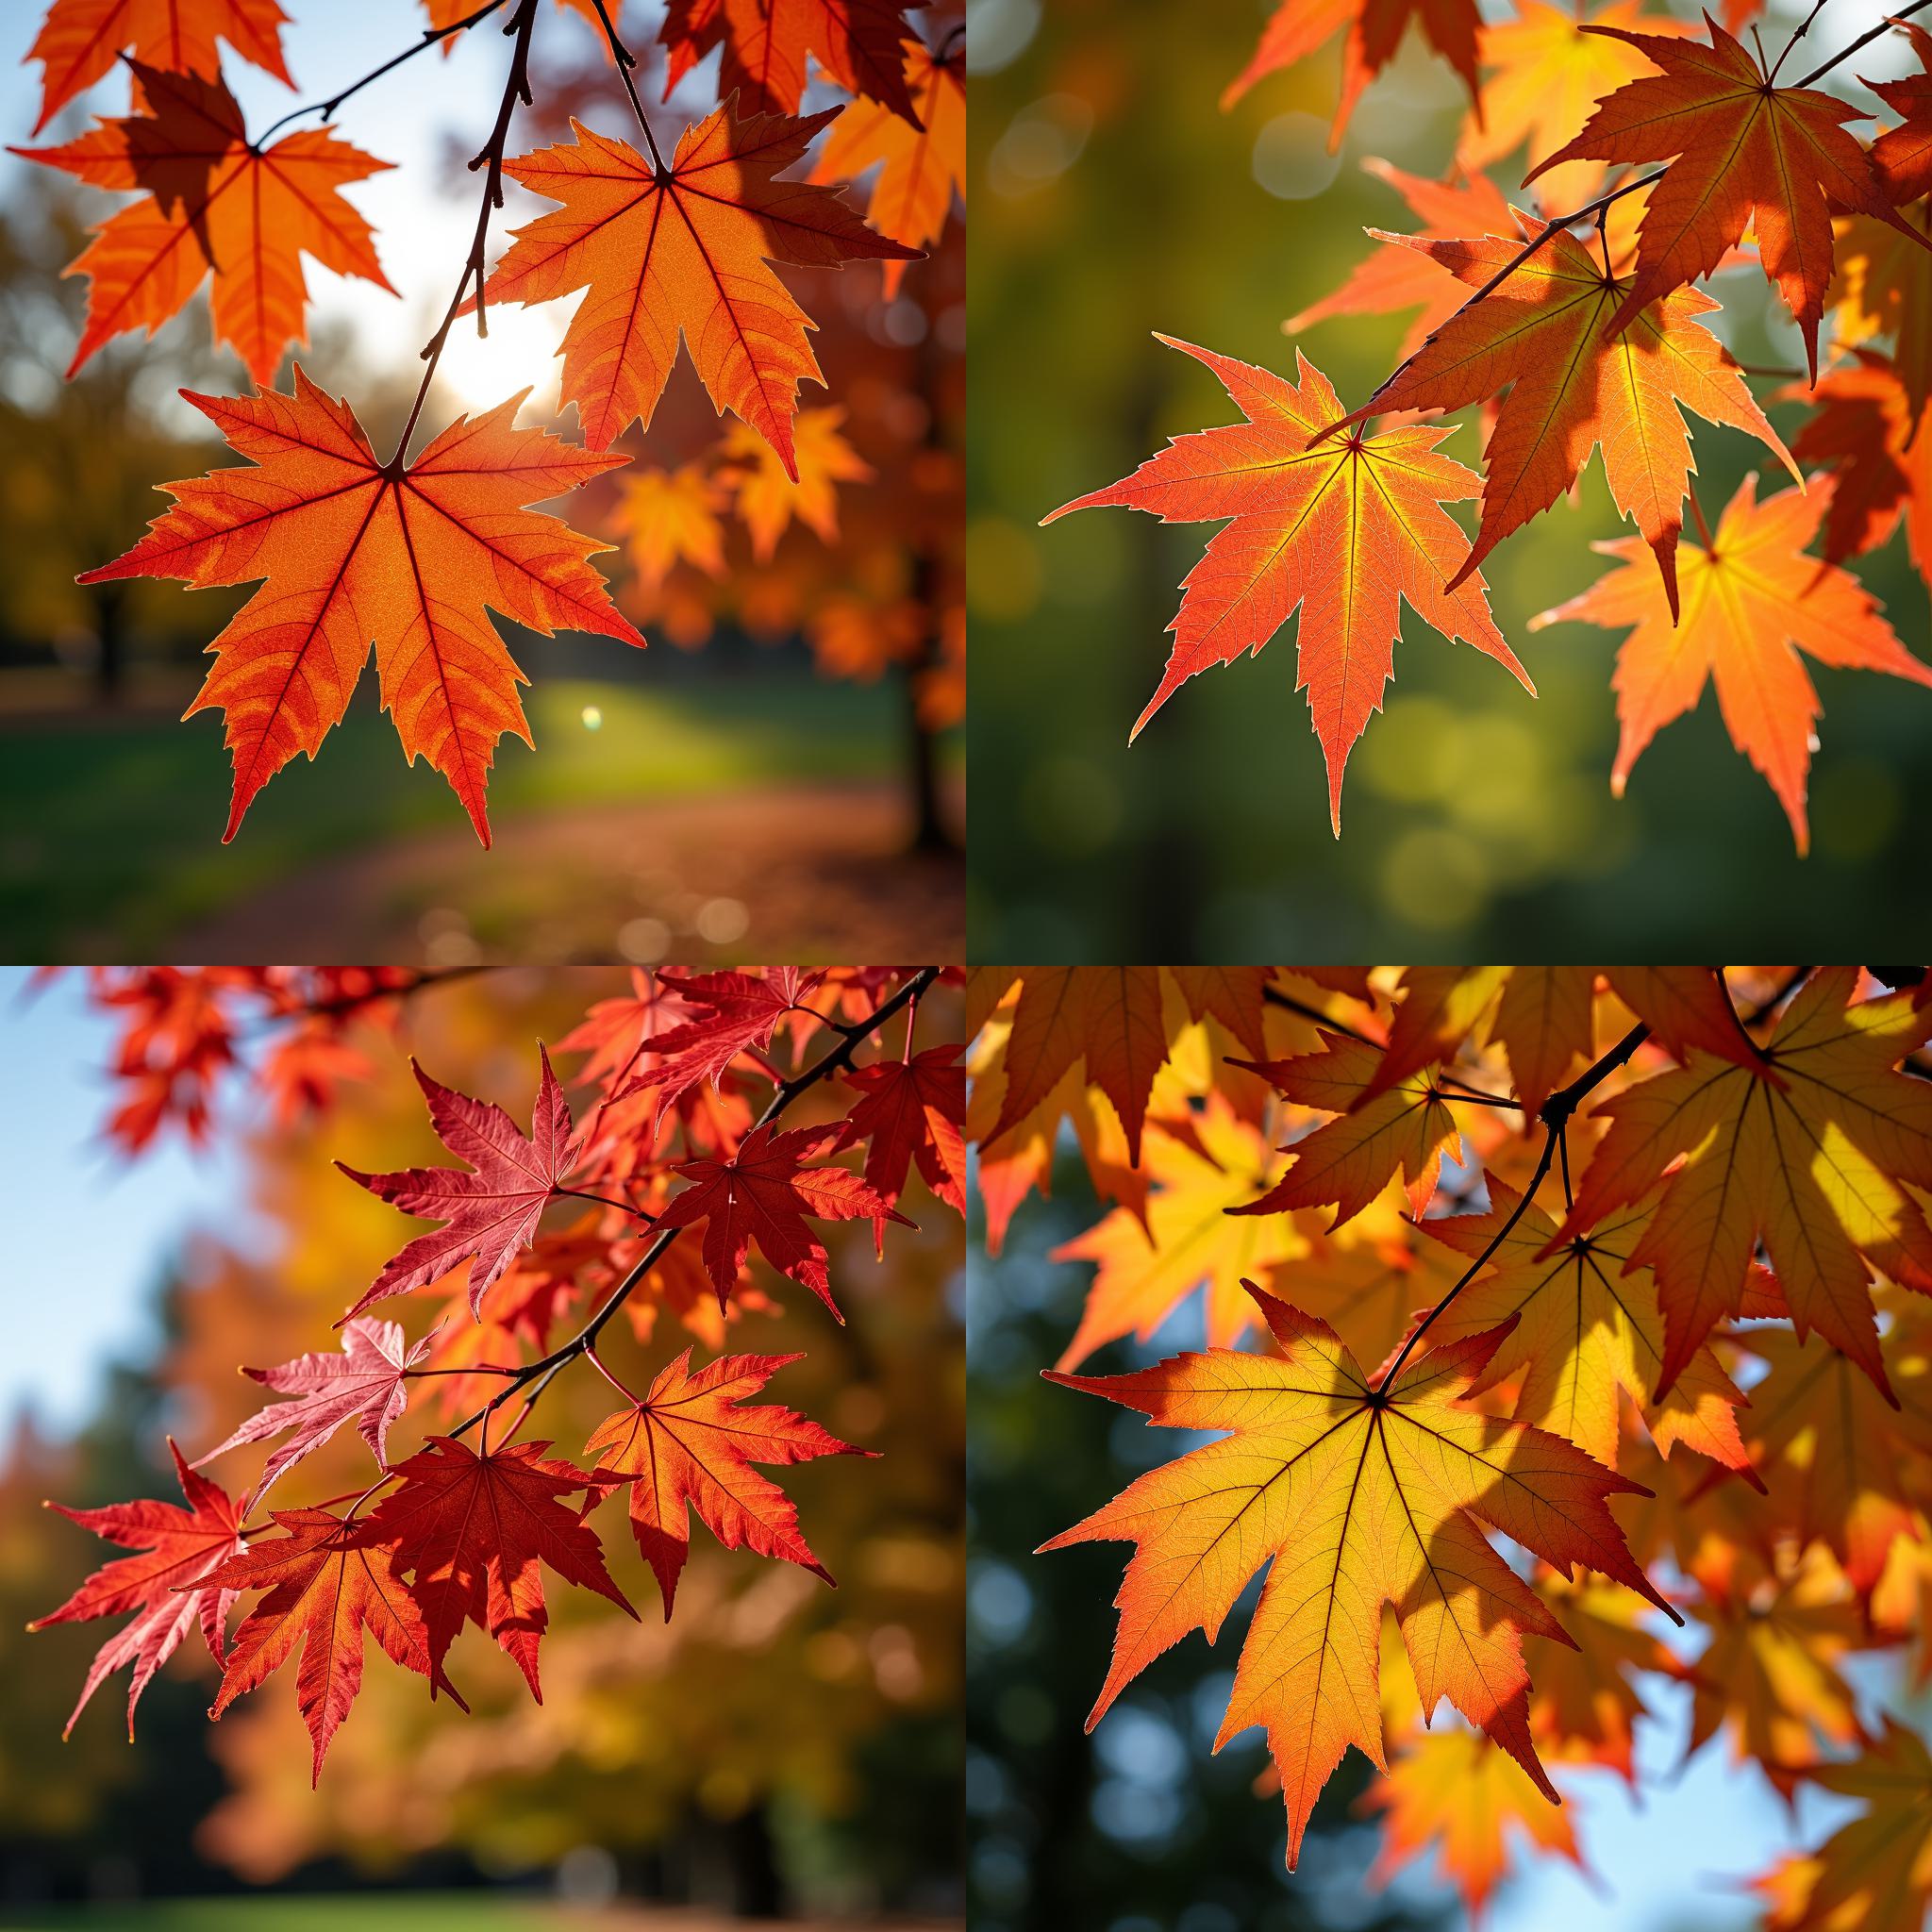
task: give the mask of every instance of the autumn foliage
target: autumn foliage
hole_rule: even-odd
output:
[[[1052,1255],[1087,1283],[1085,1311],[1046,1380],[1132,1409],[1183,1442],[1136,1455],[1124,1487],[1044,1545],[1128,1544],[1111,1664],[1095,1656],[1091,1729],[1163,1652],[1241,1623],[1216,1750],[1258,1727],[1294,1865],[1319,1793],[1352,1746],[1379,1773],[1362,1803],[1382,1828],[1381,1874],[1433,1851],[1474,1912],[1525,1855],[1581,1860],[1564,1769],[1601,1765],[1638,1784],[1633,1735],[1652,1715],[1645,1677],[1672,1677],[1690,1690],[1691,1751],[1720,1738],[1790,1798],[1807,1784],[1864,1800],[1864,1814],[1758,1878],[1775,1927],[1916,1929],[1932,1901],[1924,1822],[1932,1794],[1922,1740],[1855,1692],[1848,1670],[1891,1658],[1893,1693],[1924,1681],[1923,1614],[1932,1547],[1931,1319],[1932,982],[1920,968],[978,968],[972,974],[969,1121],[988,1245],[998,1252],[1070,1133],[1106,1212]]]
[[[930,1037],[958,1013],[957,969],[782,969],[634,976],[630,993],[596,1002],[554,1046],[531,1056],[531,1124],[416,1072],[446,1164],[329,1177],[433,1228],[414,1235],[345,1307],[331,1343],[280,1363],[242,1367],[271,1399],[191,1461],[170,1444],[183,1498],[64,1512],[133,1554],[108,1562],[40,1624],[128,1615],[98,1652],[69,1726],[112,1672],[132,1665],[127,1724],[151,1676],[196,1628],[222,1672],[211,1717],[287,1667],[311,1742],[314,1777],[360,1691],[370,1647],[466,1709],[446,1660],[465,1625],[488,1632],[541,1702],[541,1649],[557,1590],[582,1589],[641,1615],[608,1567],[606,1522],[632,1537],[657,1581],[668,1621],[696,1521],[727,1548],[794,1564],[830,1584],[793,1501],[772,1473],[817,1457],[869,1455],[784,1402],[785,1373],[804,1357],[723,1348],[741,1314],[774,1305],[764,1282],[801,1284],[824,1322],[843,1321],[818,1224],[870,1220],[882,1256],[915,1169],[923,1217],[964,1208],[961,1046]],[[297,969],[149,973],[112,968],[94,974],[95,998],[126,1015],[123,1077],[153,1101],[118,1108],[108,1127],[133,1152],[172,1123],[206,1133],[214,1069],[317,1111],[372,1067],[344,1039],[380,1037],[437,976]],[[602,1377],[609,1413],[574,1450],[531,1426],[543,1392],[563,1373]],[[366,1455],[367,1479],[344,1495],[302,1494],[304,1461],[351,1428]],[[608,1325],[620,1315],[662,1363],[637,1393],[610,1367]],[[245,1059],[237,1040],[266,1012],[267,1052]]]
[[[1342,39],[1333,146],[1411,25],[1465,87],[1471,105],[1440,181],[1365,161],[1409,204],[1415,231],[1368,230],[1377,251],[1283,325],[1291,335],[1338,317],[1415,311],[1397,368],[1352,408],[1298,347],[1293,380],[1196,348],[1247,420],[1176,439],[1129,476],[1052,511],[1121,505],[1170,521],[1223,523],[1187,580],[1166,669],[1134,736],[1187,678],[1260,649],[1294,616],[1297,674],[1325,760],[1335,832],[1346,758],[1384,698],[1403,605],[1443,639],[1474,644],[1533,687],[1491,617],[1482,566],[1507,539],[1572,491],[1596,450],[1615,506],[1654,557],[1648,568],[1629,540],[1605,546],[1622,564],[1527,625],[1594,622],[1621,634],[1614,683],[1622,737],[1610,780],[1619,794],[1645,745],[1713,684],[1730,739],[1772,786],[1801,853],[1809,842],[1805,796],[1822,707],[1805,659],[1927,683],[1932,674],[1846,565],[1885,542],[1904,516],[1923,576],[1926,407],[1932,37],[1902,17],[1898,30],[1920,73],[1864,80],[1857,58],[1893,25],[1859,17],[1807,73],[1797,49],[1834,23],[1820,2],[1794,30],[1764,22],[1754,0],[1691,25],[1624,0],[1591,13],[1520,0],[1508,17],[1486,22],[1472,0],[1281,0],[1224,107]],[[1731,272],[1753,263],[1806,349],[1802,370],[1741,366],[1718,311],[1755,300]],[[1752,439],[1796,488],[1778,493],[1748,478],[1728,506],[1698,501],[1691,422]],[[1481,477],[1441,453],[1443,411],[1479,409]],[[1770,403],[1804,406],[1788,443],[1764,412]],[[1481,497],[1474,538],[1440,506]]]
[[[841,544],[838,491],[881,474],[834,434],[842,408],[800,411],[800,384],[825,384],[809,313],[787,272],[864,267],[870,312],[905,301],[903,275],[938,246],[964,184],[963,25],[895,4],[780,0],[654,8],[658,43],[641,56],[622,0],[429,1],[392,58],[253,131],[222,75],[223,46],[291,88],[276,0],[53,0],[29,55],[42,70],[40,130],[72,100],[125,74],[128,105],[70,141],[13,151],[96,188],[139,197],[106,218],[67,272],[87,280],[88,312],[68,376],[119,336],[159,328],[208,286],[214,342],[238,357],[254,393],[191,397],[247,464],[161,486],[175,502],[125,555],[80,575],[84,585],[140,575],[261,588],[208,647],[217,660],[190,712],[220,710],[234,772],[229,840],[262,786],[298,752],[313,758],[341,718],[371,649],[404,753],[441,770],[488,846],[487,781],[499,738],[530,736],[498,618],[543,635],[579,629],[641,647],[641,617],[689,645],[708,631],[688,599],[666,608],[662,579],[680,558],[724,576],[724,509],[734,492],[752,555],[732,572],[753,630],[804,630],[833,675],[874,679],[893,667],[912,681],[918,727],[928,735],[958,721],[964,648],[952,424],[964,403],[937,357],[916,369],[888,345],[921,340],[956,291],[915,282],[933,317],[857,333],[877,343],[868,441],[916,477]],[[483,191],[474,235],[425,357],[420,387],[396,447],[377,455],[347,397],[332,398],[285,358],[308,337],[307,260],[414,300],[347,190],[391,166],[323,126],[300,126],[457,34],[490,35],[504,47],[502,96],[472,165]],[[525,391],[455,423],[424,408],[452,327],[486,328],[493,305],[573,304],[562,347],[561,403],[575,411],[582,447],[514,423]],[[608,542],[528,509],[661,448],[651,433],[660,399],[686,358],[724,434],[594,497]],[[551,42],[600,48],[623,130],[581,122],[539,87]],[[638,92],[647,56],[689,107],[694,65],[716,58],[715,104],[681,127]],[[557,205],[505,238],[491,231],[508,182]],[[622,544],[639,569],[621,613],[591,558]],[[809,75],[832,80],[849,98],[802,114]],[[519,113],[569,138],[517,144]],[[778,537],[793,525],[817,540],[774,564]],[[701,496],[657,479],[705,476]],[[850,374],[850,325],[835,332]]]

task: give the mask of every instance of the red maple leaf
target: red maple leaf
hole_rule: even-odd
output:
[[[920,123],[905,75],[907,49],[915,37],[905,14],[924,0],[670,0],[659,41],[669,50],[664,97],[667,101],[685,74],[717,46],[724,49],[716,92],[722,101],[737,92],[742,110],[795,113],[806,88],[808,53],[844,90],[881,101],[915,126]]]
[[[889,1208],[896,1205],[913,1160],[937,1198],[964,1213],[965,1162],[963,1137],[966,1072],[958,1062],[961,1047],[952,1043],[925,1050],[906,1062],[884,1060],[844,1074],[845,1080],[864,1095],[846,1119],[838,1145],[841,1148],[868,1141],[864,1177]],[[874,1218],[875,1242],[882,1257],[884,1219]]]
[[[669,972],[659,974],[660,986],[676,994],[693,1014],[686,1023],[644,1040],[642,1047],[655,1063],[613,1097],[620,1100],[647,1087],[658,1089],[661,1109],[667,1113],[686,1092],[707,1081],[716,1088],[732,1060],[741,1053],[760,1053],[768,1046],[778,1023],[822,982],[825,974],[789,966],[771,969],[762,974],[732,971],[683,977]]]
[[[242,1374],[276,1391],[298,1399],[266,1405],[216,1447],[196,1460],[196,1468],[231,1449],[291,1430],[295,1433],[272,1452],[248,1500],[256,1504],[280,1475],[331,1438],[343,1423],[355,1419],[379,1467],[386,1468],[387,1430],[408,1407],[408,1373],[432,1346],[428,1336],[408,1350],[400,1324],[363,1318],[347,1323],[340,1354],[308,1353],[269,1369],[243,1368]]]
[[[272,1512],[284,1535],[261,1541],[215,1570],[209,1582],[226,1590],[265,1589],[268,1592],[245,1618],[228,1650],[225,1674],[209,1716],[218,1720],[239,1696],[258,1687],[301,1647],[297,1677],[298,1705],[313,1741],[312,1783],[317,1782],[328,1744],[360,1690],[363,1631],[369,1631],[395,1663],[428,1677],[434,1669],[424,1617],[395,1569],[393,1545],[382,1540],[369,1519],[344,1520],[324,1508]],[[453,1686],[439,1676],[438,1682],[462,1708],[468,1707]]]
[[[134,1739],[134,1714],[142,1690],[197,1621],[216,1662],[223,1661],[225,1621],[235,1591],[210,1582],[210,1574],[227,1557],[243,1551],[241,1511],[223,1489],[194,1473],[170,1437],[168,1446],[188,1507],[148,1499],[85,1510],[49,1504],[76,1524],[141,1555],[110,1561],[92,1573],[57,1610],[27,1624],[28,1631],[134,1610],[138,1614],[98,1650],[62,1736],[67,1737],[100,1682],[124,1663],[133,1663],[128,1701],[128,1737]]]
[[[410,1063],[427,1100],[432,1124],[446,1146],[474,1171],[431,1167],[370,1175],[336,1162],[344,1174],[406,1212],[444,1222],[441,1230],[415,1238],[394,1256],[348,1315],[352,1317],[377,1300],[421,1288],[469,1259],[471,1311],[479,1315],[482,1295],[535,1236],[543,1209],[575,1162],[572,1117],[544,1049],[540,1048],[541,1070],[530,1137],[525,1136],[504,1110],[442,1086]]]
[[[842,1324],[843,1319],[829,1291],[825,1249],[805,1218],[841,1222],[869,1216],[913,1226],[858,1175],[837,1166],[802,1164],[839,1132],[837,1124],[780,1133],[769,1124],[753,1129],[732,1155],[676,1163],[673,1170],[693,1184],[672,1197],[658,1217],[659,1228],[684,1227],[706,1220],[705,1260],[722,1308],[726,1304],[754,1239],[763,1257],[781,1272],[812,1291]]]
[[[742,1547],[798,1564],[832,1583],[797,1527],[796,1505],[751,1464],[789,1465],[828,1455],[874,1455],[840,1440],[808,1419],[776,1404],[742,1408],[741,1399],[761,1390],[774,1374],[802,1358],[801,1355],[723,1357],[691,1375],[689,1348],[658,1374],[642,1401],[608,1418],[591,1433],[585,1454],[597,1462],[596,1474],[630,1478],[629,1517],[641,1549],[660,1584],[667,1622],[690,1545],[689,1510],[692,1509],[728,1550]]]
[[[548,1621],[540,1563],[546,1563],[568,1581],[598,1591],[636,1619],[637,1613],[607,1571],[600,1540],[577,1510],[561,1506],[558,1497],[592,1484],[591,1475],[564,1462],[542,1459],[548,1441],[525,1441],[479,1456],[453,1438],[440,1436],[395,1468],[404,1486],[378,1504],[369,1519],[376,1531],[395,1542],[394,1566],[411,1573],[411,1592],[423,1614],[432,1666],[432,1697],[449,1647],[466,1620],[487,1629],[522,1670],[534,1698],[541,1703],[537,1651]]]

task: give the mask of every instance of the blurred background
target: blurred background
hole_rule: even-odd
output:
[[[785,273],[809,315],[829,389],[804,388],[805,409],[830,409],[857,464],[839,484],[836,533],[794,521],[761,559],[727,506],[718,575],[685,563],[661,581],[624,494],[625,481],[712,463],[725,431],[684,358],[644,439],[634,425],[617,444],[634,462],[553,508],[618,548],[597,561],[651,647],[502,628],[521,667],[536,749],[506,741],[490,787],[495,850],[482,852],[440,774],[405,764],[370,669],[316,763],[298,758],[258,799],[233,846],[220,845],[230,779],[216,713],[178,722],[201,678],[203,649],[247,593],[141,579],[81,590],[72,578],[129,547],[165,503],[155,486],[237,461],[176,390],[246,393],[240,359],[211,348],[205,291],[155,338],[120,337],[66,383],[87,285],[60,275],[94,224],[133,202],[0,151],[0,912],[15,958],[405,959],[441,957],[697,958],[958,957],[964,626],[959,618],[965,258],[958,208],[938,248],[889,294],[877,263]],[[338,111],[341,138],[394,165],[347,193],[371,222],[395,295],[309,263],[309,375],[353,405],[378,447],[393,445],[421,376],[418,352],[445,308],[475,221],[476,178],[465,172],[502,90],[506,44],[491,24],[375,82]],[[297,92],[228,53],[224,73],[253,130],[358,76],[416,39],[427,17],[416,0],[293,4],[284,43]],[[573,302],[491,309],[489,339],[455,329],[424,415],[429,428],[535,385],[519,419],[577,439],[575,408],[558,420],[556,351]],[[543,7],[533,38],[537,103],[512,128],[512,154],[567,136],[569,112],[609,129],[634,125],[600,42],[580,12]],[[25,0],[0,8],[0,142],[49,146],[128,108],[126,79],[109,75],[31,141],[42,70],[25,59],[45,8]],[[662,108],[661,6],[633,0],[623,20],[656,126],[668,136],[714,104],[718,59],[702,61]],[[551,204],[509,185],[491,242]],[[936,43],[958,16],[941,7],[927,16]],[[807,108],[846,98],[815,81]]]
[[[1886,677],[1812,668],[1825,711],[1811,776],[1813,854],[1801,862],[1771,791],[1729,743],[1711,696],[1646,750],[1621,802],[1608,791],[1616,728],[1609,679],[1619,633],[1571,624],[1530,634],[1526,619],[1585,588],[1606,565],[1588,545],[1623,529],[1593,458],[1579,492],[1505,541],[1484,565],[1498,623],[1539,687],[1533,701],[1498,667],[1406,616],[1387,703],[1350,759],[1341,841],[1329,837],[1321,756],[1295,679],[1291,624],[1258,657],[1197,676],[1174,695],[1130,752],[1126,734],[1159,681],[1177,588],[1211,530],[1106,508],[1037,528],[1047,510],[1124,475],[1173,434],[1236,419],[1211,375],[1151,340],[1154,329],[1289,372],[1298,342],[1353,406],[1391,371],[1411,313],[1324,321],[1289,340],[1282,321],[1332,292],[1373,248],[1362,227],[1419,228],[1401,196],[1361,166],[1372,156],[1424,177],[1444,174],[1467,100],[1456,75],[1415,37],[1359,103],[1338,155],[1325,152],[1340,75],[1340,39],[1294,69],[1265,76],[1226,114],[1218,101],[1252,54],[1271,0],[1187,8],[1133,0],[974,0],[971,178],[980,211],[970,293],[974,390],[968,481],[971,618],[979,650],[971,728],[979,778],[968,916],[975,958],[1051,959],[1362,958],[1386,944],[1410,958],[1684,957],[1774,935],[1824,953],[1848,921],[1884,902],[1913,934],[1928,928],[1910,829],[1932,802],[1932,700]],[[1718,281],[1719,330],[1747,364],[1803,364],[1797,337],[1753,268]],[[1899,540],[1856,565],[1909,649],[1927,656],[1927,595]],[[1696,424],[1700,498],[1718,506],[1767,454],[1750,438]],[[1821,59],[1877,17],[1852,8],[1812,29]],[[1474,468],[1481,447],[1468,410],[1444,452]],[[1897,73],[1907,56],[1881,42],[1855,63],[1861,74]],[[1805,8],[1771,0],[1763,32],[1781,41]],[[1512,155],[1491,174],[1510,193],[1524,170]],[[1794,411],[1770,409],[1788,437]]]
[[[1105,1215],[1070,1133],[1063,1133],[1050,1196],[1024,1202],[996,1257],[985,1254],[983,1217],[969,1228],[967,1710],[968,1913],[977,1932],[1374,1932],[1469,1926],[1469,1915],[1426,1852],[1382,1885],[1371,1874],[1382,1830],[1360,1800],[1374,1774],[1360,1753],[1349,1751],[1318,1802],[1295,1874],[1285,1871],[1286,1820],[1258,1728],[1212,1752],[1261,1576],[1241,1594],[1214,1647],[1193,1633],[1138,1676],[1090,1736],[1081,1728],[1105,1676],[1126,1545],[1102,1542],[1035,1556],[1037,1546],[1099,1507],[1141,1473],[1209,1438],[1148,1427],[1140,1414],[1040,1379],[1074,1334],[1093,1269],[1046,1257]],[[1691,1690],[1655,1672],[1635,1678],[1652,1716],[1636,1727],[1637,1789],[1608,1768],[1552,1765],[1583,1856],[1580,1869],[1509,1838],[1512,1864],[1482,1924],[1502,1932],[1748,1932],[1764,1921],[1747,1882],[1798,1845],[1814,1845],[1857,1807],[1807,1787],[1789,1808],[1757,1768],[1737,1769],[1715,1740],[1686,1762]],[[1205,1343],[1197,1293],[1146,1343],[1114,1341],[1082,1364],[1082,1374],[1114,1374]],[[1858,1694],[1924,1723],[1924,1690],[1903,1694],[1895,1663],[1867,1656],[1843,1660]],[[1459,1722],[1442,1707],[1437,1728]]]
[[[171,1130],[132,1161],[103,1139],[114,1027],[70,976],[29,996],[19,971],[0,974],[0,1058],[11,1092],[35,1096],[0,1124],[16,1240],[0,1396],[0,1923],[12,1926],[307,1932],[356,1919],[390,1932],[631,1924],[697,1931],[742,1914],[901,1925],[958,1923],[962,1247],[958,1222],[917,1183],[881,1264],[865,1224],[825,1229],[846,1326],[789,1288],[731,1329],[731,1346],[805,1355],[771,1391],[880,1459],[828,1458],[784,1474],[836,1591],[798,1568],[724,1551],[700,1527],[671,1624],[616,1505],[598,1521],[612,1573],[642,1615],[635,1624],[589,1592],[553,1587],[541,1707],[493,1645],[459,1638],[452,1667],[475,1708],[469,1719],[375,1657],[316,1790],[288,1672],[210,1725],[213,1667],[195,1639],[143,1694],[136,1744],[124,1735],[125,1673],[102,1688],[63,1747],[59,1731],[107,1622],[23,1634],[103,1558],[98,1539],[42,1507],[175,1494],[162,1438],[172,1431],[192,1457],[259,1404],[237,1369],[327,1346],[329,1324],[396,1244],[396,1212],[341,1180],[332,1157],[387,1165],[440,1158],[406,1060],[414,1051],[444,1079],[527,1116],[534,1039],[557,1041],[592,1001],[625,989],[617,972],[521,970],[445,982],[408,999],[396,1032],[351,1038],[369,1065],[318,1124],[278,1126],[244,1081],[225,1083],[208,1147],[191,1152]],[[610,1403],[596,1376],[564,1374],[545,1395],[539,1434],[573,1455]],[[648,1340],[620,1321],[606,1332],[627,1380],[648,1376],[691,1340],[665,1312]],[[300,1501],[358,1483],[368,1454],[352,1430],[315,1456]],[[445,1423],[438,1398],[419,1396],[391,1454]]]

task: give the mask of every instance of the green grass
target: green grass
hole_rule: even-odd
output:
[[[316,764],[298,758],[258,795],[233,846],[222,847],[229,776],[216,720],[100,722],[11,729],[0,712],[0,923],[15,958],[159,958],[170,934],[306,863],[420,831],[469,829],[444,779],[425,764],[405,765],[391,722],[364,698],[325,743]],[[857,687],[762,665],[742,678],[658,688],[562,679],[541,683],[525,694],[537,750],[505,739],[490,789],[492,824],[541,808],[819,779],[890,778],[897,772],[900,694],[888,684]]]
[[[349,1924],[371,1932],[555,1932],[558,1918],[542,1905],[469,1892],[452,1893],[235,1897],[140,1902],[119,1905],[37,1908],[26,1915],[0,1911],[0,1926],[25,1932],[337,1932]]]

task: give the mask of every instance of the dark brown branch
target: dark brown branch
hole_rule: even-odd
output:
[[[605,0],[593,0],[612,55],[660,181],[668,177],[670,172],[655,141],[655,137],[635,84],[632,73],[638,62],[619,37]]]
[[[661,1229],[615,1290],[575,1336],[541,1358],[524,1367],[491,1401],[447,1433],[456,1438],[466,1434],[524,1388],[536,1384],[512,1427],[511,1434],[557,1374],[573,1359],[591,1351],[608,1322],[631,1295],[682,1231],[679,1226]],[[849,1067],[861,1041],[908,1004],[919,999],[939,977],[940,967],[922,967],[875,1009],[867,1021],[841,1030],[841,1043],[779,1086],[750,1131],[775,1121],[805,1092],[832,1074]]]
[[[1793,84],[1796,88],[1808,88],[1854,54],[1881,37],[1898,23],[1920,12],[1932,4],[1932,0],[1911,0],[1911,4],[1896,8],[1878,24]]]

